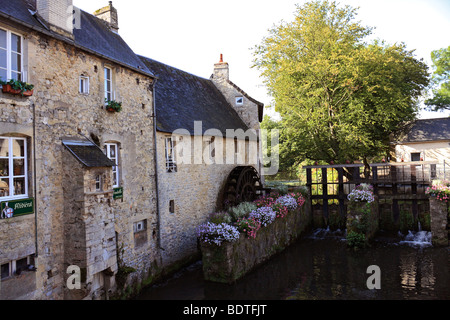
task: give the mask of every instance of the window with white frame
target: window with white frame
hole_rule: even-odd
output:
[[[104,87],[105,97],[106,101],[110,101],[114,99],[113,95],[112,82],[112,72],[111,68],[105,67],[104,70]]]
[[[107,157],[113,161],[114,161],[115,165],[112,169],[113,169],[113,188],[118,188],[120,183],[119,178],[119,165],[118,144],[116,143],[106,143],[104,149],[105,147],[105,153]]]
[[[0,137],[0,201],[11,199],[15,199],[26,198],[28,195],[28,174],[27,170],[28,166],[27,153],[27,142],[26,138],[10,137]]]
[[[0,28],[0,74],[1,80],[6,81],[10,79],[18,80],[22,80],[22,68],[23,62],[22,49],[23,45],[21,36],[10,31]]]
[[[79,78],[79,93],[84,94],[89,94],[89,77],[82,75]]]
[[[95,187],[96,191],[101,191],[103,190],[102,183],[102,179],[101,175],[96,175],[95,180]]]
[[[174,142],[171,137],[166,137],[165,140],[165,149],[166,167],[166,171],[169,172],[176,172],[176,164],[174,148]]]

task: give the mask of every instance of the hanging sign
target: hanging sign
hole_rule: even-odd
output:
[[[114,200],[119,199],[123,199],[123,187],[117,187],[119,188],[114,188],[113,191],[113,198]]]
[[[13,200],[5,201],[0,203],[0,219],[6,219],[15,217],[34,213],[34,201],[33,197],[28,199]]]

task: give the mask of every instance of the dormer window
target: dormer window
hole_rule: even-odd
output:
[[[241,96],[237,97],[236,98],[236,106],[242,106],[244,102],[244,98]]]
[[[22,51],[22,37],[8,30],[0,29],[0,76],[1,80],[6,81],[10,79],[19,80],[23,81],[26,79],[22,79],[22,66],[23,62]]]

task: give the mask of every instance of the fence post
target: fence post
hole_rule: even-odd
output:
[[[312,168],[308,167],[307,169],[306,167],[306,172],[307,186],[309,190],[309,199],[311,211],[312,211]]]
[[[323,213],[325,218],[328,219],[328,193],[327,174],[327,168],[322,168],[322,185],[323,203],[322,202],[323,209]]]

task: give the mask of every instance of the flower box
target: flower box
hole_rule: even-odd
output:
[[[203,271],[205,280],[214,282],[225,283],[232,283],[242,277],[256,267],[269,259],[275,254],[280,252],[292,243],[311,226],[311,216],[303,205],[302,207],[290,211],[282,218],[275,219],[272,223],[258,230],[255,237],[249,237],[246,233],[241,233],[238,240],[231,242],[224,242],[219,246],[213,243],[200,242],[200,246],[202,254]]]
[[[25,90],[17,89],[13,89],[12,85],[8,84],[2,84],[2,92],[14,95],[31,96],[33,95],[33,89],[28,89],[30,90],[24,89]]]

